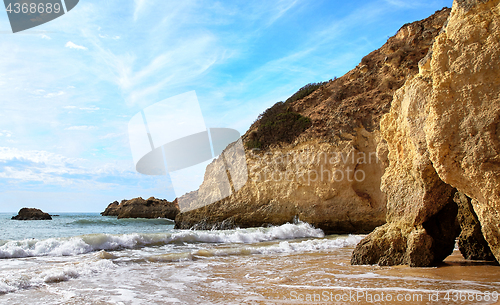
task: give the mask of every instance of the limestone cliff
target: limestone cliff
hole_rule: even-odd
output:
[[[500,0],[489,1],[458,1],[455,5],[454,10],[446,31],[436,39],[431,64],[430,75],[433,81],[433,96],[428,105],[429,115],[425,126],[425,130],[430,158],[441,179],[473,199],[472,204],[481,224],[483,234],[497,260],[500,260]]]
[[[119,203],[116,201],[108,205],[104,212],[101,213],[102,216],[116,216],[119,218],[163,218],[174,219],[179,212],[179,208],[176,201],[172,202],[165,200],[151,197],[146,200],[140,197],[129,200],[123,200]]]
[[[405,25],[379,49],[364,57],[357,67],[340,78],[326,82],[308,96],[279,103],[264,112],[243,137],[249,172],[249,180],[239,191],[224,199],[207,206],[176,215],[176,228],[227,228],[235,226],[243,227],[284,224],[296,218],[311,223],[327,232],[344,233],[367,233],[386,221],[386,195],[380,190],[381,178],[387,165],[387,146],[380,133],[380,119],[390,108],[394,92],[404,84],[407,79],[418,73],[418,62],[424,57],[449,16],[450,9],[443,9],[427,19]],[[209,198],[217,189],[215,176],[224,161],[219,158],[207,167],[203,183],[194,197]],[[193,195],[188,193],[183,199]]]
[[[382,178],[381,188],[387,195],[387,224],[378,228],[358,245],[352,260],[352,264],[375,264],[386,265],[407,264],[411,266],[429,266],[441,261],[453,251],[456,232],[453,225],[457,215],[457,207],[453,201],[454,189],[440,180],[429,159],[423,127],[427,114],[424,101],[430,98],[431,88],[425,81],[417,77],[407,82],[404,87],[398,90],[395,94],[390,113],[385,116],[381,122],[382,133],[387,142],[389,150],[389,164]],[[452,213],[438,213],[446,207]],[[441,243],[436,242],[441,238]]]
[[[456,233],[453,221],[458,209],[452,198],[456,190],[470,197],[484,236],[497,260],[500,258],[500,41],[500,0],[463,0],[455,1],[447,25],[435,40],[431,51],[419,64],[420,72],[396,92],[390,111],[381,121],[381,132],[388,145],[389,166],[382,177],[382,190],[387,193],[388,223],[378,228],[359,244],[353,254],[352,264],[370,264],[377,263],[382,265],[409,264],[413,266],[430,266],[439,262],[452,251]]]

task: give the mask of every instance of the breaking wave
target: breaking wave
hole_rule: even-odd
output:
[[[223,244],[246,243],[254,243],[268,241],[304,238],[320,238],[324,237],[323,231],[303,222],[299,222],[295,224],[285,224],[277,227],[240,229],[225,231],[202,231],[186,230],[169,233],[138,233],[117,235],[107,234],[95,234],[85,235],[68,238],[52,238],[40,240],[34,239],[28,239],[16,241],[3,241],[0,245],[0,258],[15,258],[45,256],[70,256],[103,250],[110,250],[131,249],[152,246],[160,246],[168,244],[193,243],[219,243]]]

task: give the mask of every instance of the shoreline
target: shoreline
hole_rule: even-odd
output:
[[[478,295],[494,290],[500,292],[500,266],[490,263],[464,260],[457,250],[438,267],[418,268],[406,266],[350,265],[350,258],[356,245],[364,236],[344,235],[324,235],[306,224],[267,228],[256,228],[227,231],[173,230],[168,234],[154,232],[152,223],[166,224],[165,220],[145,219],[116,219],[94,215],[75,219],[63,214],[57,221],[66,221],[66,225],[75,224],[86,230],[97,224],[105,226],[96,230],[131,227],[130,234],[104,236],[97,234],[85,235],[83,240],[92,241],[96,245],[123,242],[123,246],[83,253],[60,252],[54,248],[51,255],[4,259],[0,271],[0,289],[7,289],[1,284],[18,285],[0,296],[0,300],[7,304],[42,302],[50,304],[64,301],[70,304],[90,303],[115,304],[134,302],[153,304],[177,303],[188,304],[305,304],[300,298],[315,295],[341,298],[345,293],[364,298],[351,302],[309,302],[313,304],[347,304],[370,303],[367,298],[377,298],[384,293],[384,298],[411,295],[420,298],[428,298],[435,292],[439,292],[440,302],[415,302],[411,304],[469,304],[462,302],[444,302],[445,293],[453,291],[460,293],[474,292]],[[60,249],[67,249],[71,244],[77,249],[82,249],[81,241],[74,237],[60,239],[69,242],[60,245]],[[58,244],[57,238],[43,241],[43,247]],[[133,233],[140,229],[143,224],[152,231],[146,234]],[[373,302],[377,304],[409,304],[394,301],[390,302]],[[54,230],[60,231],[62,227],[50,222]],[[143,244],[145,238],[151,238],[150,243]],[[35,226],[38,222],[25,222]],[[134,246],[132,240],[141,243]],[[4,220],[14,224],[9,220],[7,215]]]

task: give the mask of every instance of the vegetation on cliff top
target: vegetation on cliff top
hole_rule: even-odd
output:
[[[323,85],[327,83],[328,82],[319,82],[317,83],[310,83],[306,85],[301,88],[294,94],[289,98],[287,99],[285,103],[290,103],[306,97]]]
[[[289,104],[306,97],[327,82],[320,82],[318,83],[311,83],[304,86],[284,102],[279,102],[266,110],[257,118],[258,128],[250,133],[246,145],[249,149],[257,148],[262,149],[269,147],[269,145],[281,142],[290,143],[299,135],[312,125],[311,119],[291,110]]]

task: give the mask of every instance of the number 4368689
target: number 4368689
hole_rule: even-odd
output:
[[[58,14],[61,10],[61,5],[58,3],[53,4],[51,3],[39,3],[38,5],[34,3],[29,3],[31,4],[25,3],[22,4],[18,3],[11,4],[10,2],[6,9],[7,13],[15,13],[32,14],[39,13],[41,14],[46,13],[51,14],[49,13],[54,13]]]

